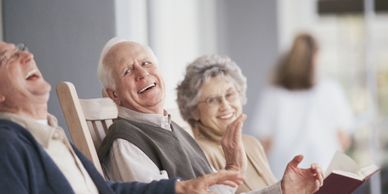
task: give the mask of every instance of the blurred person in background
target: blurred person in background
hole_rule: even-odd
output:
[[[323,169],[327,168],[333,155],[337,150],[344,151],[350,146],[351,142],[350,136],[352,121],[352,113],[347,101],[344,93],[338,84],[331,80],[317,78],[317,67],[318,45],[313,36],[307,33],[301,33],[295,39],[290,49],[280,60],[274,75],[273,84],[264,92],[257,109],[257,113],[253,119],[257,135],[261,141],[268,155],[270,163],[276,177],[281,177],[283,170],[286,166],[288,159],[297,153],[305,155],[305,165],[313,161],[319,163]]]
[[[224,149],[221,148],[222,137],[226,135],[228,127],[236,125],[236,121],[241,120],[242,110],[242,105],[246,103],[246,79],[237,64],[228,57],[216,55],[206,55],[196,59],[196,60],[187,66],[184,80],[177,86],[177,99],[180,111],[182,116],[191,126],[196,140],[201,147],[212,167],[218,170],[223,169],[227,162]],[[242,140],[245,151],[244,155],[247,159],[246,177],[242,185],[239,186],[237,193],[246,192],[253,190],[258,190],[274,184],[276,180],[271,171],[263,148],[260,143],[255,137],[247,135],[242,135]],[[294,180],[296,181],[292,184],[302,186],[298,189],[294,190],[295,193],[303,193],[307,190],[302,180]],[[307,175],[308,169],[298,169],[299,173]],[[296,156],[301,160],[302,156]],[[283,179],[287,178],[286,174]]]

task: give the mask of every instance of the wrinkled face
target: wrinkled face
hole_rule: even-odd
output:
[[[30,108],[32,106],[36,104],[46,104],[49,97],[49,92],[51,88],[50,84],[45,81],[37,66],[32,54],[27,51],[23,51],[15,47],[15,44],[9,44],[4,42],[0,42],[0,101],[2,108],[6,108],[7,110],[14,111]]]
[[[197,106],[197,112],[199,120],[203,125],[209,128],[214,130],[218,134],[223,134],[229,124],[235,120],[242,112],[242,104],[240,96],[234,84],[230,77],[226,76],[220,76],[220,75],[209,79],[202,85],[200,89],[200,93],[199,102]]]
[[[107,91],[109,96],[118,104],[132,110],[144,113],[163,113],[163,106],[165,94],[164,82],[158,69],[156,60],[149,50],[148,50],[141,45],[131,42],[124,42],[116,45],[111,49],[107,55],[106,60],[112,61],[112,74],[115,81],[116,87],[113,91]]]

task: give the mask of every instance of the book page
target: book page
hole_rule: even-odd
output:
[[[361,170],[360,168],[360,176],[361,174],[363,178],[364,178],[370,175],[379,170],[379,167],[376,165],[373,164],[362,168]]]
[[[346,177],[359,180],[360,181],[361,181],[365,178],[363,176],[350,172],[338,170],[334,170],[330,173],[333,174],[340,175]]]
[[[360,168],[356,162],[348,156],[345,154],[338,151],[334,154],[334,155],[332,160],[325,174],[325,178],[326,177],[333,171],[344,171],[348,172],[345,174],[351,173],[355,175],[357,177],[359,173]]]

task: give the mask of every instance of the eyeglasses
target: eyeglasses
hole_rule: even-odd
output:
[[[22,43],[19,44],[18,43],[12,51],[10,51],[2,53],[2,56],[0,56],[0,66],[1,66],[5,65],[18,58],[19,58],[21,52],[25,52],[28,51],[28,48]]]
[[[225,93],[225,94],[221,96],[221,95],[210,97],[208,97],[204,100],[197,102],[199,103],[203,103],[207,104],[210,108],[214,108],[219,106],[222,105],[223,102],[227,102],[230,103],[235,102],[238,97],[238,92],[235,90],[230,90]]]

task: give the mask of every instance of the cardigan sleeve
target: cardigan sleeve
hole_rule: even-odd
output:
[[[25,167],[25,158],[22,153],[23,153],[23,147],[19,146],[12,141],[12,139],[7,139],[3,137],[4,138],[0,138],[0,193],[7,192],[5,193],[22,194],[29,194],[29,180],[27,176],[28,173]]]

